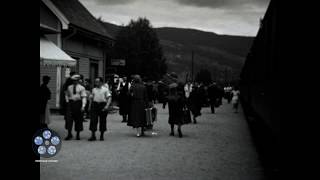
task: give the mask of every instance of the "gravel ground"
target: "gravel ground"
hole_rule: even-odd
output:
[[[232,110],[232,104],[227,104],[224,100],[224,104],[217,109],[215,114],[210,114],[210,108],[202,108],[202,115],[198,119],[198,124],[190,124],[182,126],[183,138],[169,136],[170,130],[168,123],[168,109],[163,109],[160,104],[157,105],[158,111],[158,120],[154,126],[155,136],[149,130],[144,137],[136,137],[135,132],[132,128],[121,122],[121,117],[117,114],[112,114],[108,116],[108,131],[105,135],[105,141],[101,141],[89,142],[90,133],[88,129],[89,122],[84,122],[84,130],[81,135],[81,140],[63,141],[61,151],[53,158],[59,162],[41,163],[40,168],[40,177],[44,180],[110,180],[116,179],[123,180],[176,180],[174,179],[184,180],[264,180],[263,170],[259,162],[257,153],[253,145],[247,125],[240,107],[239,113],[235,114]],[[49,127],[59,133],[61,137],[65,137],[66,133],[62,116],[53,116],[53,120]]]

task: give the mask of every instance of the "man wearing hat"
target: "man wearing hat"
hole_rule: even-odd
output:
[[[86,92],[84,87],[80,84],[79,83],[80,75],[76,74],[71,77],[71,79],[73,82],[73,84],[68,86],[67,90],[66,91],[66,101],[68,104],[70,110],[70,114],[69,118],[66,118],[66,122],[65,127],[68,131],[68,134],[65,140],[69,140],[73,137],[72,133],[73,121],[75,124],[75,130],[77,133],[76,139],[80,141],[80,133],[83,129],[83,121],[82,112],[84,111],[86,104]]]

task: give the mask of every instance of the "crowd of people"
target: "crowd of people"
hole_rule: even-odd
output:
[[[201,107],[210,106],[212,113],[215,113],[215,109],[221,105],[223,96],[227,99],[231,96],[234,110],[238,112],[239,97],[240,93],[237,87],[233,89],[223,89],[214,82],[208,85],[200,83],[193,83],[189,81],[184,84],[174,81],[167,84],[159,84],[154,81],[150,80],[143,81],[139,75],[134,75],[130,77],[130,81],[124,76],[115,81],[117,83],[110,83],[111,81],[104,82],[102,77],[95,78],[93,86],[89,79],[84,79],[82,75],[71,72],[70,76],[62,86],[62,95],[60,100],[61,112],[64,116],[65,122],[65,128],[68,133],[64,140],[70,140],[73,138],[72,129],[76,132],[76,139],[80,141],[80,132],[83,131],[83,124],[89,117],[90,121],[89,128],[91,132],[91,137],[87,140],[92,141],[97,140],[96,135],[96,131],[100,130],[100,140],[104,141],[104,134],[107,130],[107,117],[111,110],[114,99],[117,99],[117,104],[119,107],[119,113],[122,117],[122,122],[135,129],[137,137],[144,136],[146,128],[150,128],[150,124],[146,115],[146,110],[151,109],[156,110],[154,106],[159,101],[164,109],[168,105],[169,116],[168,121],[171,131],[169,136],[174,136],[175,132],[174,127],[177,126],[178,136],[183,137],[181,126],[190,123],[197,124],[197,119],[201,114]],[[41,92],[40,96],[40,119],[41,127],[46,127],[49,122],[48,118],[49,110],[47,103],[50,99],[51,93],[47,86],[51,77],[44,76],[42,85],[40,87]],[[176,75],[172,78],[177,79]]]

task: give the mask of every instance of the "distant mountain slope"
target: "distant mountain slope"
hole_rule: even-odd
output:
[[[246,55],[246,52],[251,45],[252,41],[252,37],[237,36],[223,35],[219,35],[212,32],[208,32],[192,29],[173,28],[169,27],[165,27],[163,28],[157,28],[156,30],[160,39],[173,41],[178,43],[185,44],[193,44],[220,48],[218,49],[223,49],[233,54],[242,55],[240,56]]]
[[[184,79],[187,73],[191,73],[191,58],[192,50],[194,53],[194,75],[202,68],[209,70],[215,80],[236,79],[238,78],[246,56],[253,41],[254,37],[220,35],[210,32],[206,32],[193,29],[186,29],[178,28],[164,27],[162,28],[155,28],[163,48],[164,54],[167,59],[168,68],[168,72],[174,71],[179,75],[180,79]],[[109,33],[115,36],[122,27],[109,23],[103,23],[104,26]]]

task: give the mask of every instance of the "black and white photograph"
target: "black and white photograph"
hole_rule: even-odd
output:
[[[39,127],[32,137],[32,152],[39,158],[34,161],[39,165],[40,180],[269,180],[280,179],[280,106],[275,95],[278,91],[275,84],[279,81],[278,65],[280,48],[279,43],[278,8],[275,0],[40,0],[40,118]]]

